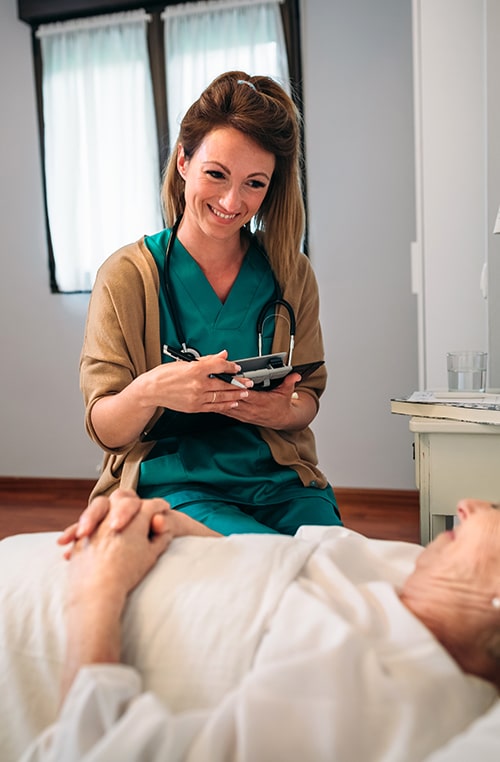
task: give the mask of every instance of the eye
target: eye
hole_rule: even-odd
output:
[[[224,179],[224,174],[222,171],[218,170],[206,170],[206,174],[215,179]]]
[[[253,179],[249,181],[250,188],[251,187],[257,189],[265,188],[267,184],[260,180],[254,179]]]

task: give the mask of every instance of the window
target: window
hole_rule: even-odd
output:
[[[177,135],[179,123],[187,107],[217,73],[234,68],[274,76],[287,87],[289,79],[286,49],[298,28],[292,23],[282,24],[283,8],[273,0],[211,0],[207,2],[175,3],[149,13],[143,10],[96,16],[36,26],[35,51],[39,50],[39,92],[49,248],[51,287],[54,292],[90,291],[98,268],[107,256],[120,246],[163,227],[159,201],[161,168]],[[94,13],[96,0],[79,0],[90,5]],[[47,0],[48,4],[58,5],[59,0]],[[20,7],[33,0],[20,0]]]
[[[250,74],[265,73],[275,78],[289,90],[289,75],[283,29],[278,2],[251,3],[244,2],[218,2],[201,2],[180,6],[170,6],[162,15],[165,21],[165,45],[168,113],[170,144],[175,141],[181,119],[189,106],[218,74],[233,69],[243,70]]]
[[[145,26],[148,20],[144,13],[131,12],[40,27],[39,32],[43,64],[43,106],[46,202],[54,261],[54,274],[58,290],[66,292],[90,290],[98,267],[111,252],[145,232],[162,228],[159,198],[160,174]]]

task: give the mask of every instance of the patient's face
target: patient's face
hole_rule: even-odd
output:
[[[425,548],[417,560],[415,572],[412,576],[414,584],[442,587],[444,593],[454,591],[480,595],[490,600],[495,596],[500,596],[500,509],[487,502],[475,500],[462,500],[457,507],[457,514],[461,523],[452,530],[444,532]]]

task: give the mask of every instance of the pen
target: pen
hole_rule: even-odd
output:
[[[224,373],[209,374],[209,378],[217,378],[227,383],[229,383],[242,389],[247,389],[247,387],[236,378],[230,374]]]
[[[163,347],[163,353],[177,360],[190,362],[198,359],[192,355],[183,354],[183,353],[165,344]],[[223,373],[218,374],[210,374],[209,377],[218,379],[242,389],[246,389],[247,387],[233,376],[231,374]]]

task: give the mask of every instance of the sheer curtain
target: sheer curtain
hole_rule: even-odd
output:
[[[260,74],[274,77],[289,91],[289,78],[286,48],[279,5],[281,1],[271,0],[209,0],[205,2],[189,3],[167,7],[163,14],[165,25],[165,48],[169,137],[171,147],[177,138],[180,122],[187,109],[212,79],[227,70],[239,69],[251,74]]]
[[[98,267],[107,256],[120,246],[163,227],[159,198],[160,176],[152,90],[147,47],[146,26],[148,18],[143,10],[41,26],[36,33],[40,38],[43,68],[43,105],[46,194],[49,223],[58,289],[65,292],[90,290]]]

